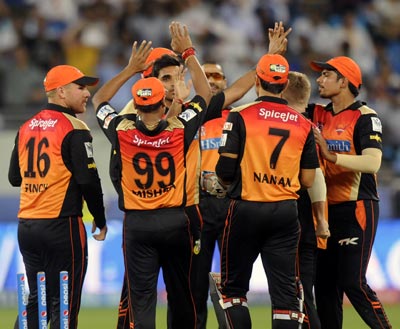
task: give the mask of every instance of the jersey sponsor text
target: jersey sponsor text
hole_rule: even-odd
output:
[[[58,121],[58,119],[55,120],[51,119],[44,120],[42,119],[37,119],[35,118],[31,120],[28,126],[31,130],[39,129],[41,130],[45,130],[49,128],[54,128]]]
[[[326,140],[328,148],[329,151],[334,152],[350,152],[351,150],[351,143],[350,141],[340,140]]]
[[[133,140],[133,144],[136,144],[137,146],[144,145],[150,145],[154,147],[159,148],[164,145],[170,143],[170,137],[157,139],[157,140],[152,141],[141,139],[139,136],[135,135]]]
[[[298,124],[299,122],[299,115],[291,112],[271,110],[263,108],[259,108],[259,116],[263,119],[272,119],[278,121],[290,123],[294,123]]]
[[[208,138],[210,139],[205,139],[201,140],[201,149],[204,150],[211,150],[218,149],[220,145],[221,138]]]

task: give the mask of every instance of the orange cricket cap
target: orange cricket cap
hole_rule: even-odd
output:
[[[360,68],[355,61],[348,57],[344,56],[340,56],[329,59],[327,62],[311,61],[310,65],[312,69],[319,72],[325,69],[330,70],[336,70],[345,77],[357,88],[361,87],[362,81],[362,74]]]
[[[289,69],[289,65],[286,59],[282,56],[278,54],[266,54],[260,58],[257,65],[256,70],[258,77],[267,82],[275,84],[285,84],[288,80]]]
[[[73,82],[82,85],[94,86],[98,83],[99,79],[95,77],[89,77],[84,75],[80,70],[73,66],[67,65],[58,65],[49,70],[43,82],[44,86],[46,92],[68,84]]]
[[[145,62],[147,64],[160,58],[164,55],[169,55],[176,56],[176,54],[171,50],[167,48],[158,47],[152,49]],[[153,67],[153,65],[143,71],[143,77],[145,78],[151,75]]]
[[[165,89],[161,81],[153,76],[148,78],[143,78],[137,81],[133,86],[131,91],[133,96],[134,102],[137,105],[145,106],[149,105],[153,105],[159,102],[164,98],[165,94]]]

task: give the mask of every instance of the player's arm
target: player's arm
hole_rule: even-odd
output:
[[[88,130],[78,130],[71,133],[63,145],[63,160],[69,157],[65,154],[68,153],[70,157],[70,162],[68,166],[73,175],[73,178],[79,186],[90,212],[94,218],[94,222],[92,228],[92,233],[95,233],[96,227],[100,229],[99,233],[92,236],[97,240],[104,240],[106,236],[107,230],[102,188],[96,165],[94,160],[92,148],[92,139]]]
[[[300,172],[300,182],[302,187],[307,189],[311,187],[314,181],[315,177],[315,169],[301,169]]]
[[[189,72],[192,80],[194,89],[197,95],[201,96],[204,100],[207,106],[209,103],[212,96],[211,88],[203,70],[196,56],[195,48],[194,50],[191,39],[188,30],[187,26],[182,25],[178,22],[171,22],[169,27],[171,36],[171,48],[176,52],[182,54],[182,57]]]
[[[378,149],[374,148],[368,148],[363,150],[361,155],[354,155],[336,154],[336,159],[335,164],[351,170],[353,171],[373,174],[377,173],[381,165],[382,151]]]
[[[174,97],[168,111],[165,116],[165,119],[167,119],[174,116],[178,116],[184,109],[184,104],[190,93],[190,88],[188,91],[188,86],[185,82],[185,74],[187,70],[183,65],[181,65],[178,72],[174,85]],[[190,85],[191,87],[191,82]]]
[[[325,140],[320,132],[316,129],[314,129],[314,133],[315,139],[320,149],[320,153],[322,157],[328,161],[336,164],[353,171],[373,174],[377,172],[381,166],[382,152],[379,148],[366,148],[362,150],[361,155],[357,155],[339,154],[329,151],[326,140]]]
[[[319,168],[319,161],[316,149],[315,141],[312,129],[310,124],[310,129],[306,140],[304,146],[300,162],[300,175],[299,177],[302,188],[309,188],[313,185],[315,177],[316,168]]]
[[[215,170],[220,182],[225,186],[227,186],[231,184],[235,178],[237,173],[239,164],[240,162],[239,155],[243,153],[243,145],[244,123],[238,112],[230,112],[223,129],[220,146],[218,151],[220,155]]]
[[[329,225],[326,216],[326,198],[327,192],[325,180],[323,173],[321,168],[317,168],[315,174],[315,178],[312,186],[307,190],[311,201],[312,209],[314,215],[316,219],[316,236],[321,238],[326,239],[330,236]]]
[[[21,173],[20,175],[19,158],[18,144],[19,136],[19,132],[16,137],[14,147],[12,151],[9,168],[8,175],[8,179],[11,185],[15,187],[21,186],[22,180]]]
[[[105,102],[109,102],[111,99],[124,84],[133,76],[137,73],[141,72],[147,68],[152,64],[150,63],[146,64],[145,62],[152,49],[151,46],[151,41],[143,41],[138,48],[136,40],[132,47],[132,52],[128,63],[126,67],[120,72],[110,80],[103,85],[94,95],[92,99],[92,103],[96,111],[99,105]]]
[[[235,177],[235,176],[237,169],[237,164],[238,154],[230,153],[221,153],[215,168],[217,177],[219,178],[219,181],[222,186],[226,188],[227,186],[231,184]]]

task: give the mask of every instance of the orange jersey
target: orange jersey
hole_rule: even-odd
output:
[[[366,148],[377,148],[382,149],[382,131],[381,122],[374,111],[360,102],[354,102],[349,108],[338,113],[334,114],[330,106],[316,105],[313,109],[313,121],[320,130],[328,145],[328,149],[332,152],[340,154],[355,155],[361,155],[362,150]],[[376,184],[376,175],[357,172],[342,167],[326,161],[325,164],[325,177],[327,188],[327,198],[329,204],[334,204],[362,199],[369,199],[378,200]]]
[[[187,166],[190,149],[196,150],[195,143],[192,142],[203,118],[205,105],[204,100],[199,96],[195,96],[178,117],[171,117],[167,121],[162,120],[157,128],[153,131],[148,131],[136,114],[128,114],[120,117],[109,104],[102,104],[97,111],[97,117],[101,127],[113,145],[113,152],[111,160],[111,178],[119,194],[119,205],[122,210],[150,210],[160,208],[180,207],[190,205],[187,201],[188,177],[190,170]]]
[[[73,113],[69,110],[53,104],[48,104],[48,108],[41,111],[22,125],[19,131],[16,147],[18,161],[10,166],[10,172],[18,169],[20,180],[16,185],[21,185],[19,218],[32,219],[54,218],[72,216],[82,216],[83,193],[78,184],[89,184],[92,179],[94,183],[92,193],[102,197],[89,204],[93,213],[103,223],[105,219],[101,188],[93,156],[92,139],[87,125],[75,117]]]
[[[184,198],[184,192],[186,176],[184,147],[183,142],[184,126],[180,121],[171,119],[169,125],[161,132],[155,136],[147,136],[137,129],[135,124],[131,121],[127,120],[122,120],[116,128],[118,136],[121,159],[121,184],[123,195],[123,201],[126,209],[149,209],[175,207],[183,206]]]
[[[197,133],[195,137],[190,145],[189,149],[186,155],[186,165],[188,173],[187,177],[186,188],[187,199],[186,204],[188,206],[194,205],[199,203],[199,195],[200,157],[200,151],[199,138]],[[131,114],[137,115],[137,111],[133,105],[133,101],[130,101],[125,107],[118,115]]]
[[[224,127],[221,146],[218,153],[229,153],[238,154],[238,162],[239,170],[229,190],[230,198],[262,202],[272,202],[298,198],[297,192],[300,188],[299,176],[301,168],[312,169],[319,167],[315,144],[310,122],[297,112],[286,105],[284,100],[273,97],[261,97],[259,101],[231,110]]]
[[[230,110],[222,110],[222,117],[217,118],[209,121],[203,124],[201,128],[201,171],[211,172],[215,172],[215,167],[217,163],[219,157],[218,153],[218,149],[220,145],[223,127],[224,124],[229,114]]]

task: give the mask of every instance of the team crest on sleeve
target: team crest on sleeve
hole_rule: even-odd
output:
[[[233,123],[231,122],[225,122],[223,128],[224,129],[222,130],[231,131],[233,127]]]
[[[107,116],[108,115],[115,112],[115,111],[110,105],[106,105],[102,107],[101,107],[97,113],[97,116],[100,120],[104,120]]]
[[[89,158],[93,158],[93,146],[91,142],[86,142],[84,143],[88,159]]]
[[[372,130],[376,132],[382,133],[382,125],[380,119],[377,117],[371,117],[372,125]]]
[[[103,127],[104,129],[108,129],[109,124],[113,118],[116,118],[114,117],[119,116],[115,113],[108,115],[104,121]]]
[[[226,145],[227,135],[228,134],[224,133],[221,135],[220,143],[220,147],[223,146],[225,146]]]
[[[197,114],[193,109],[188,109],[186,110],[180,114],[178,116],[187,122],[194,118]]]

